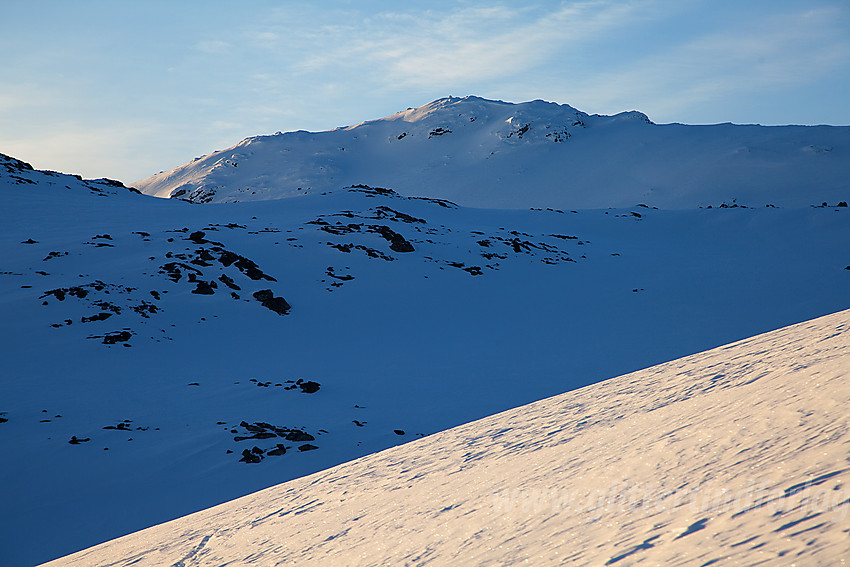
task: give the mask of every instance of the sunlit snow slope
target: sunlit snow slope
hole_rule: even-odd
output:
[[[850,127],[792,126],[652,124],[644,114],[632,111],[611,116],[589,115],[567,105],[536,101],[516,104],[473,97],[449,97],[381,119],[324,132],[291,132],[247,138],[235,146],[132,184],[147,194],[204,203],[277,199],[335,190],[355,183],[391,187],[403,195],[449,199],[461,205],[491,208],[559,207],[564,209],[626,207],[641,203],[664,208],[685,208],[736,203],[751,206],[804,206],[846,200],[850,189]]]
[[[347,463],[75,554],[50,565],[347,565],[632,565],[638,563],[669,565],[840,565],[850,557],[850,466],[847,461],[850,438],[850,311],[842,311],[527,405]]]

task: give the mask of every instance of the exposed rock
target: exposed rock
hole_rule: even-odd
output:
[[[276,279],[266,274],[264,274],[254,262],[242,256],[238,256],[238,258],[234,261],[234,265],[244,274],[251,279],[256,281],[257,280],[264,279],[270,281],[277,281]]]
[[[303,393],[311,394],[317,392],[320,388],[320,384],[316,382],[312,381],[308,381],[300,382],[300,380],[297,384],[301,389]]]
[[[327,267],[326,274],[330,277],[343,281],[349,281],[355,278],[349,274],[345,275],[340,275],[336,274],[333,267]]]
[[[238,436],[234,437],[234,441],[238,441],[237,442],[250,439],[267,439],[279,436],[277,433],[265,431],[261,431],[249,436]]]
[[[211,295],[215,293],[215,289],[216,285],[214,281],[208,282],[199,279],[196,284],[196,288],[190,293],[196,294]]]
[[[282,444],[277,444],[275,449],[270,450],[266,452],[266,455],[274,456],[278,456],[283,455],[286,453],[286,447]]]
[[[386,226],[381,225],[372,227],[373,231],[379,234],[388,241],[390,242],[390,249],[397,252],[403,252],[401,253],[411,252],[415,250],[411,243],[405,240],[403,236]]]
[[[112,313],[102,312],[88,317],[84,316],[81,318],[81,322],[84,323],[103,320],[107,319],[112,316]]]
[[[242,457],[239,462],[253,463],[257,463],[261,462],[262,458],[261,456],[253,453],[250,449],[246,449],[242,451]]]
[[[132,333],[126,330],[118,331],[119,332],[107,333],[103,338],[103,344],[107,344],[109,345],[127,341],[132,337]]]
[[[46,261],[57,257],[66,256],[68,255],[68,252],[51,251],[44,259],[43,257],[43,261]]]
[[[390,217],[394,220],[410,223],[420,223],[425,224],[426,222],[424,219],[418,218],[395,210],[385,206],[379,206],[377,209],[379,217]]]
[[[223,282],[226,285],[230,288],[236,290],[241,290],[240,286],[237,285],[234,280],[225,274],[223,274],[219,277],[219,281]]]
[[[281,297],[275,297],[271,289],[256,291],[253,295],[257,300],[261,302],[263,306],[281,315],[287,314],[291,307],[285,299]]]
[[[177,282],[181,279],[182,275],[181,268],[188,271],[190,275],[195,274],[203,274],[200,270],[187,264],[178,262],[169,262],[160,267],[160,273],[166,274],[172,281]]]
[[[290,441],[298,442],[315,440],[315,437],[305,432],[298,430],[293,430],[286,434],[285,438]]]
[[[348,189],[354,191],[361,192],[374,195],[389,196],[396,196],[398,195],[394,190],[385,188],[377,187],[373,187],[363,184],[356,184],[349,187]]]

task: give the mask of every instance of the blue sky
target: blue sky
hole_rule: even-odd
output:
[[[566,103],[586,112],[609,114],[637,108],[658,123],[850,124],[850,8],[847,0],[660,0],[553,2],[410,1],[406,2],[368,1],[121,2],[5,1],[0,20],[0,151],[45,168],[131,182],[233,144],[247,136],[299,129],[323,130],[377,118],[445,96],[475,95],[516,102],[537,99]]]

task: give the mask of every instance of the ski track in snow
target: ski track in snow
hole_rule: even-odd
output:
[[[299,479],[101,545],[48,564],[56,567],[78,565],[426,565],[501,565],[518,564],[631,565],[637,563],[672,565],[839,565],[850,552],[850,465],[847,458],[850,447],[850,311],[843,311],[616,378],[495,415]]]

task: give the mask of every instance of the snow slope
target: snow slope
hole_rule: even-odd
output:
[[[843,311],[603,382],[492,416],[250,495],[49,563],[54,566],[93,565],[501,565],[527,563],[535,565],[633,565],[639,563],[669,565],[840,565],[850,556],[850,470],[846,458],[850,439],[850,311]]]
[[[0,449],[7,465],[0,468],[0,563],[11,566],[36,564],[435,432],[631,371],[848,307],[850,296],[850,211],[847,207],[575,210],[503,210],[466,208],[433,199],[410,198],[385,189],[356,187],[294,199],[204,206],[140,195],[113,183],[33,170],[5,156],[0,163],[0,435]]]
[[[663,208],[689,208],[735,202],[752,206],[805,206],[850,200],[850,127],[798,126],[770,127],[726,124],[698,126],[676,124],[656,125],[638,111],[609,116],[588,115],[569,106],[539,101],[515,104],[470,97],[446,98],[378,120],[319,133],[301,131],[249,138],[234,146],[132,184],[146,194],[185,199],[198,203],[267,200],[335,190],[354,184],[391,187],[403,195],[449,199],[461,205],[490,208],[558,207],[567,209],[635,206],[638,202]]]

